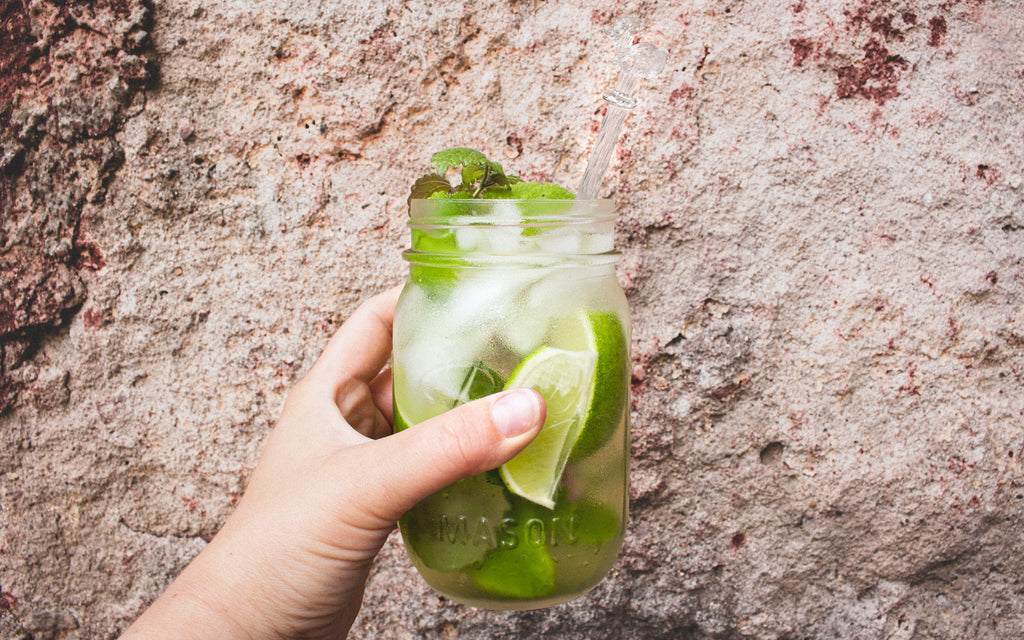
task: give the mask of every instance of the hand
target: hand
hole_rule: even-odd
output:
[[[399,292],[396,288],[367,300],[337,332],[309,373],[292,389],[238,508],[215,538],[129,630],[123,638],[344,638],[358,611],[371,563],[400,516],[422,499],[457,480],[500,466],[526,446],[538,433],[544,421],[544,400],[530,389],[511,390],[472,402],[392,436],[391,371],[384,369],[390,355],[394,312]]]

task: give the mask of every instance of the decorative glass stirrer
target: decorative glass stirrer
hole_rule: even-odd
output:
[[[632,17],[623,17],[604,31],[615,41],[616,55],[614,62],[621,67],[614,89],[603,94],[603,99],[609,104],[577,194],[577,200],[590,200],[596,198],[628,112],[638,104],[633,95],[641,78],[650,80],[656,78],[664,68],[667,52],[649,43],[632,44],[640,28],[638,20]]]

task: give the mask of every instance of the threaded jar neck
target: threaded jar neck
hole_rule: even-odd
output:
[[[410,201],[410,222],[412,245],[402,256],[411,263],[449,264],[465,266],[512,262],[524,262],[538,265],[553,265],[559,262],[595,264],[615,262],[619,256],[613,245],[614,228],[616,217],[612,200],[465,200],[419,199]]]

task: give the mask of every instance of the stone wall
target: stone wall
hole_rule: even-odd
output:
[[[435,149],[476,146],[527,178],[578,184],[603,113],[599,96],[615,81],[611,42],[601,30],[619,16],[635,15],[647,23],[644,39],[669,49],[664,78],[644,85],[601,192],[619,205],[620,277],[632,304],[634,330],[632,520],[624,550],[610,576],[585,599],[548,610],[508,614],[466,609],[435,596],[415,574],[394,535],[376,565],[352,638],[1006,638],[1024,635],[1024,125],[1024,7],[1014,0],[684,0],[680,2],[304,2],[3,0],[0,4],[0,266],[0,638],[105,638],[123,629],[203,546],[232,510],[289,386],[308,368],[335,327],[367,296],[403,280],[407,189]]]

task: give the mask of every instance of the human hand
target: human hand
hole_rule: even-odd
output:
[[[391,350],[391,327],[399,291],[397,287],[366,301],[339,329],[309,373],[291,391],[238,508],[215,538],[122,638],[344,638],[358,611],[370,565],[400,516],[425,497],[462,478],[498,467],[525,447],[538,433],[544,421],[544,402],[537,392],[525,389],[510,390],[475,401],[392,436],[391,371],[385,369]]]

